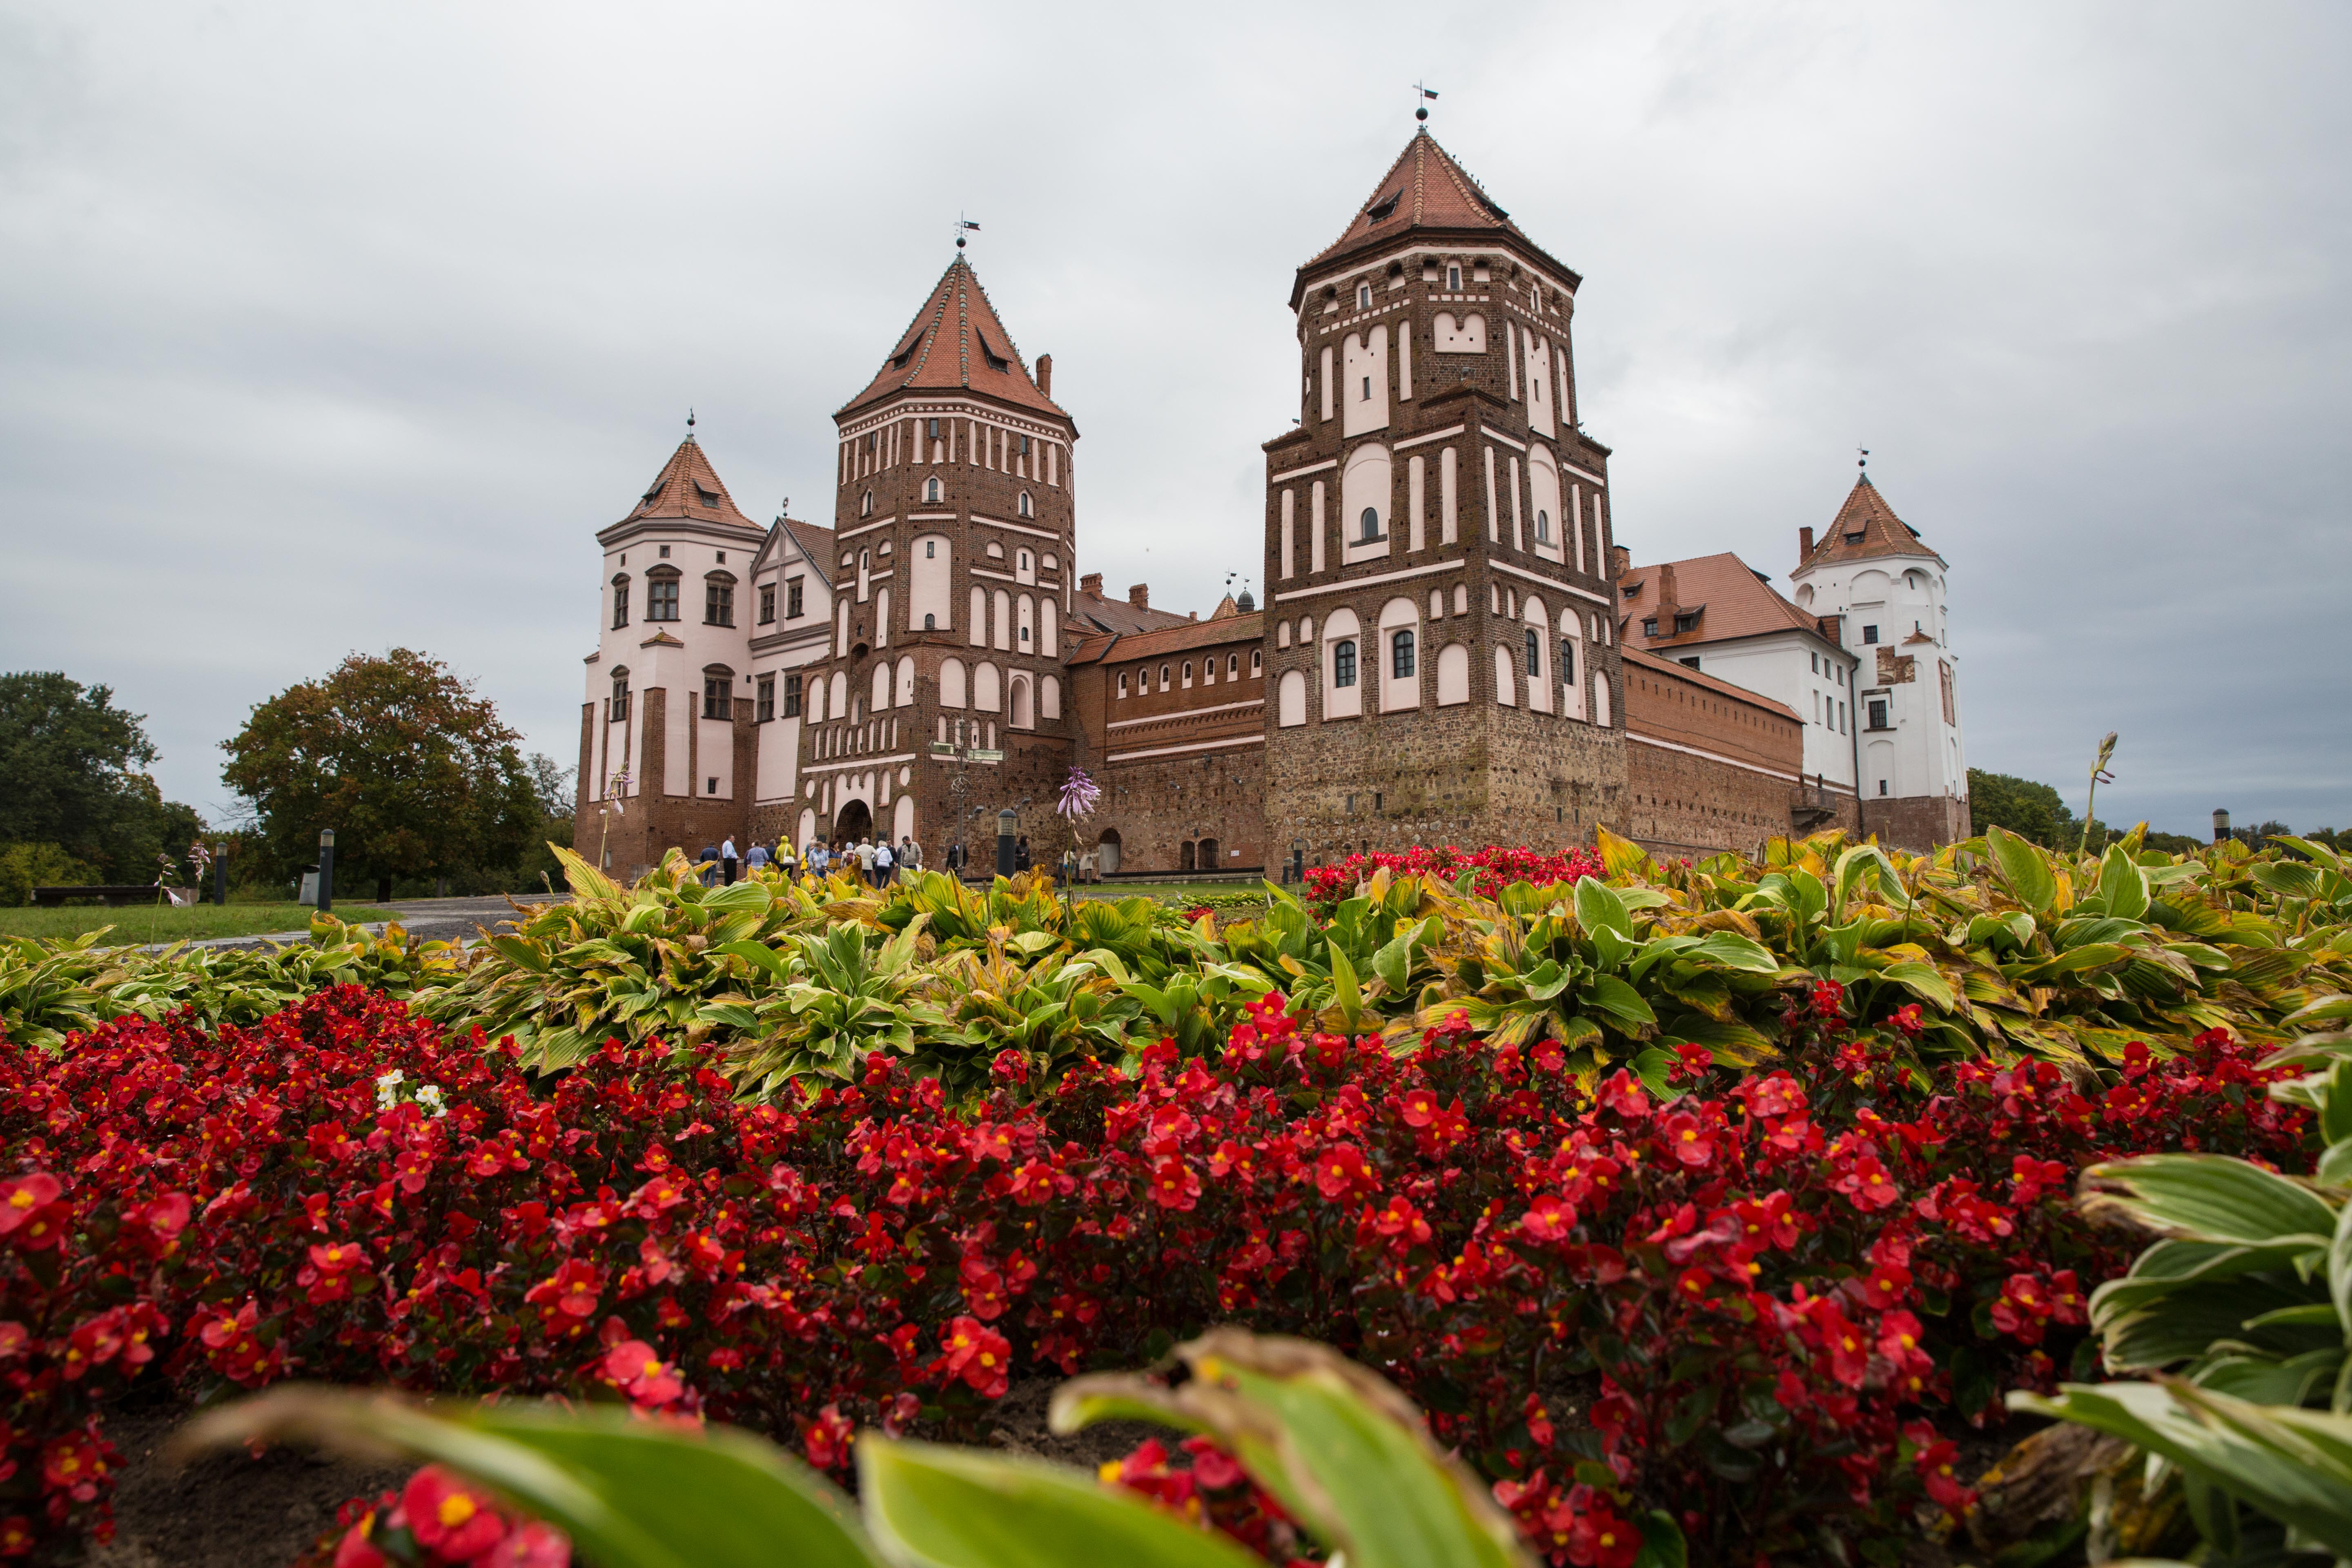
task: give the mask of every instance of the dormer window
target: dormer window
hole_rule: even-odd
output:
[[[1016,503],[1016,514],[1026,519],[1034,515],[1034,507],[1031,495],[1024,491],[1019,494]]]
[[[1686,634],[1696,629],[1699,617],[1699,611],[1677,612],[1675,618],[1675,630],[1676,635]]]
[[[1367,210],[1368,223],[1376,224],[1384,221],[1394,214],[1401,199],[1402,192],[1402,187],[1381,200]]]
[[[936,503],[941,500],[942,490],[941,482],[936,476],[926,481],[924,498],[927,502]]]
[[[1643,635],[1646,637],[1655,638],[1658,635],[1658,620],[1654,616],[1643,618]]]
[[[703,489],[698,485],[695,489],[698,503],[707,509],[715,509],[719,503],[718,494]]]

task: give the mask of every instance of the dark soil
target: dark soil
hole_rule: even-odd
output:
[[[338,1505],[353,1496],[374,1494],[399,1485],[414,1467],[386,1468],[288,1448],[269,1449],[257,1458],[241,1449],[214,1453],[179,1466],[161,1453],[171,1434],[193,1414],[187,1406],[169,1403],[143,1408],[123,1407],[108,1413],[105,1430],[123,1458],[115,1501],[116,1536],[112,1543],[89,1549],[89,1568],[286,1568],[331,1526]]]
[[[122,1455],[115,1501],[116,1536],[112,1543],[89,1549],[88,1568],[287,1568],[329,1529],[344,1500],[399,1488],[414,1466],[385,1467],[291,1448],[272,1448],[257,1458],[242,1449],[219,1452],[177,1466],[162,1452],[172,1434],[194,1414],[186,1405],[170,1403],[117,1407],[106,1414],[106,1433]],[[992,1446],[1003,1451],[1083,1467],[1090,1473],[1155,1434],[1173,1446],[1175,1434],[1138,1423],[1108,1423],[1064,1438],[1045,1429],[1046,1404],[1059,1379],[1047,1377],[1017,1383],[997,1409]]]

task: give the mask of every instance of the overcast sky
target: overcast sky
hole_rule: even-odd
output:
[[[1332,240],[1409,137],[1415,79],[1441,89],[1433,130],[1529,235],[1584,276],[1576,318],[1582,410],[1612,458],[1617,535],[1641,560],[1735,550],[1785,587],[1799,526],[1830,521],[1864,444],[1885,496],[1946,558],[1970,763],[2059,784],[2075,805],[2099,734],[2123,732],[2102,816],[2201,833],[2213,805],[2303,826],[2352,825],[2346,612],[2352,7],[2161,5],[1320,6],[234,4],[0,1],[0,668],[62,668],[147,716],[167,795],[219,810],[218,746],[256,702],[358,650],[409,646],[447,659],[541,749],[570,763],[598,612],[596,530],[625,513],[698,411],[705,448],[747,512],[832,521],[832,411],[869,379],[949,258],[959,213],[982,222],[971,256],[1025,357],[1054,353],[1055,395],[1078,421],[1080,567],[1200,609],[1261,562],[1262,443],[1295,413],[1292,270]]]

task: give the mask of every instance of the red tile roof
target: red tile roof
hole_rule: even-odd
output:
[[[803,555],[812,562],[829,584],[835,569],[833,552],[837,542],[835,531],[829,526],[787,518],[782,521]]]
[[[1796,712],[1785,704],[1742,687],[1627,644],[1622,649],[1623,657],[1638,665],[1652,667],[1658,672],[1671,676],[1795,723],[1802,723]]]
[[[1129,601],[1082,590],[1073,597],[1072,620],[1087,622],[1096,632],[1127,636],[1192,624],[1188,616],[1172,612],[1136,606]]]
[[[635,509],[622,521],[659,518],[682,518],[719,521],[751,528],[759,527],[738,509],[694,437],[690,433],[670,458]]]
[[[1620,579],[1619,624],[1626,645],[1660,648],[1697,645],[1796,628],[1826,637],[1818,619],[1772,590],[1737,554],[1726,553],[1627,568]],[[1671,574],[1678,609],[1701,611],[1696,625],[1688,632],[1675,636],[1671,624],[1663,622],[1657,637],[1643,636],[1640,628],[1645,617],[1661,614],[1662,593]],[[1624,589],[1637,590],[1632,597],[1622,596]]]
[[[942,276],[873,380],[837,412],[836,418],[904,391],[965,389],[1020,407],[1067,420],[1068,415],[1038,388],[968,261],[960,254]]]
[[[1163,657],[1205,647],[1259,642],[1263,635],[1263,615],[1250,612],[1195,622],[1179,617],[1173,626],[1091,640],[1069,659],[1072,664],[1112,662]]]
[[[1946,565],[1939,554],[1926,544],[1916,531],[1902,521],[1865,474],[1853,486],[1827,534],[1817,543],[1803,565],[1895,555],[1928,556]]]
[[[1571,289],[1581,279],[1536,247],[1471,175],[1423,128],[1414,136],[1338,239],[1300,268],[1303,288],[1304,274],[1334,258],[1367,248],[1390,245],[1415,229],[1470,235],[1481,233],[1512,236],[1561,272]]]

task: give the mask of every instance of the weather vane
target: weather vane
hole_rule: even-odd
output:
[[[979,223],[963,217],[961,214],[955,226],[956,236],[955,244],[960,252],[967,244],[965,236],[967,232],[976,232],[982,227]]]
[[[690,406],[687,424],[688,439],[692,439],[697,421],[693,408]]]
[[[1427,102],[1437,99],[1439,94],[1436,90],[1426,88],[1424,83],[1417,81],[1415,85],[1416,100],[1415,119],[1425,125],[1429,116]]]
[[[1857,447],[1858,455],[1858,468],[1861,472],[1862,477],[1866,478],[1867,460],[1870,454],[1867,447]]]

